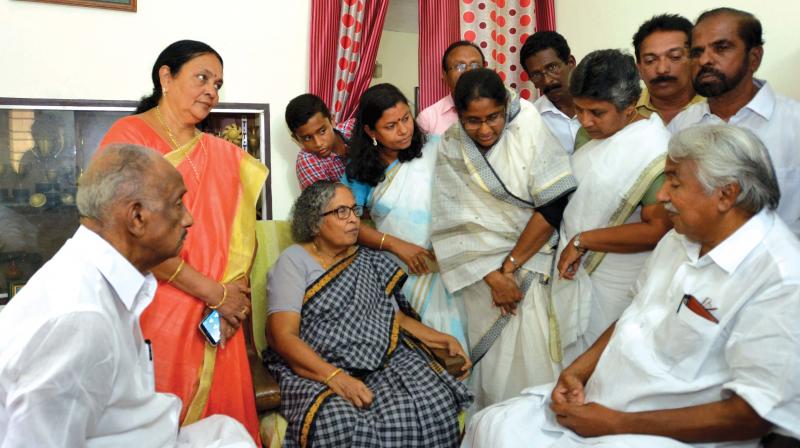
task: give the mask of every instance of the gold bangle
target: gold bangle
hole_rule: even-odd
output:
[[[380,242],[379,249],[379,250],[383,250],[384,241],[385,241],[387,234],[385,233],[384,232]]]
[[[166,283],[172,283],[175,278],[176,278],[183,268],[185,263],[185,260],[181,259],[181,261],[178,266],[174,272],[169,278]]]
[[[332,379],[342,371],[342,368],[338,368],[332,372],[323,382],[326,386],[327,386]]]
[[[219,283],[221,287],[222,286],[223,290],[223,294],[222,298],[218,304],[213,306],[209,305],[208,307],[213,310],[215,310],[222,306],[225,301],[227,297],[228,293],[227,289],[223,283]]]

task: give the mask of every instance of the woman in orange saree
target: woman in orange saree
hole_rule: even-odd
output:
[[[195,219],[179,256],[165,262],[152,271],[160,281],[156,297],[140,318],[143,336],[152,341],[156,390],[173,393],[182,399],[181,425],[187,425],[212,414],[224,414],[240,420],[259,444],[258,424],[252,383],[243,334],[238,328],[250,311],[248,273],[255,249],[255,203],[268,171],[264,165],[234,145],[216,137],[200,132],[195,126],[206,117],[219,100],[218,91],[222,84],[222,59],[210,46],[197,41],[179,41],[166,48],[159,56],[153,68],[154,94],[142,99],[136,114],[118,120],[107,133],[99,147],[114,143],[135,143],[157,150],[180,171],[188,191],[182,200]],[[215,309],[221,314],[223,342],[217,347],[208,344],[197,328],[208,308]]]

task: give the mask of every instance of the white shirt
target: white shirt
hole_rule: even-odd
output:
[[[572,154],[574,150],[574,144],[576,135],[581,126],[577,118],[569,117],[556,107],[549,99],[546,95],[541,95],[533,104],[539,112],[544,120],[547,126],[557,139],[568,154]]]
[[[144,276],[108,243],[92,231],[81,226],[54,257],[39,270],[0,314],[0,327],[6,335],[0,341],[0,447],[100,446],[115,447],[130,446],[155,447],[175,445],[179,424],[180,400],[174,395],[154,393],[149,369],[151,361],[139,327],[139,316],[151,301],[157,287],[153,275]]]
[[[617,322],[615,330],[586,387],[586,400],[628,412],[685,407],[719,401],[734,392],[749,403],[759,415],[795,437],[800,437],[800,299],[800,242],[773,212],[761,211],[705,256],[699,257],[699,245],[672,231],[661,240],[645,267],[637,285],[637,296]],[[693,295],[719,320],[718,324],[699,316],[686,306],[679,306],[685,293]],[[756,440],[742,444],[722,444],[718,446],[756,446]]]
[[[775,94],[766,81],[754,79],[754,83],[761,88],[751,101],[730,118],[729,123],[752,131],[761,139],[768,151],[773,163],[781,192],[781,199],[777,212],[795,234],[800,236],[800,165],[800,102]],[[711,113],[708,102],[703,102],[691,106],[675,117],[668,126],[669,130],[674,133],[696,124],[718,124],[724,122],[721,118]]]

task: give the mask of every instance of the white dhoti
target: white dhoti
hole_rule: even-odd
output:
[[[587,447],[618,448],[687,448],[691,446],[675,440],[663,437],[640,435],[625,435],[584,438],[559,425],[550,407],[550,394],[555,384],[547,384],[526,389],[520,396],[483,409],[471,419],[461,446],[465,448],[489,447],[494,448],[506,447],[567,448]]]
[[[179,429],[176,448],[255,448],[255,443],[243,425],[233,418],[223,415],[213,415]]]

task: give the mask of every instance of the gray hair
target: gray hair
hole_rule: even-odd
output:
[[[156,153],[151,149],[142,146],[130,144],[114,144],[106,147],[89,166],[79,179],[76,203],[80,216],[103,222],[109,209],[114,203],[134,198],[145,200],[149,202],[149,198],[143,198],[143,178],[146,173],[153,171],[156,160]]]
[[[336,188],[342,187],[350,189],[342,183],[331,181],[318,181],[304,189],[293,205],[291,212],[291,231],[293,239],[297,243],[306,243],[312,241],[314,237],[318,234],[322,217],[321,215],[334,196]]]
[[[780,198],[780,190],[770,157],[765,147],[758,137],[749,130],[726,124],[702,125],[688,128],[674,135],[669,142],[668,155],[673,162],[687,159],[696,162],[696,174],[699,181],[709,195],[714,189],[737,182],[741,189],[734,205],[754,215],[766,207],[771,210],[777,209]]]
[[[613,49],[592,51],[578,64],[571,74],[569,90],[573,98],[587,98],[611,102],[619,112],[638,101],[642,91],[640,84],[640,76],[633,57],[629,54]]]

